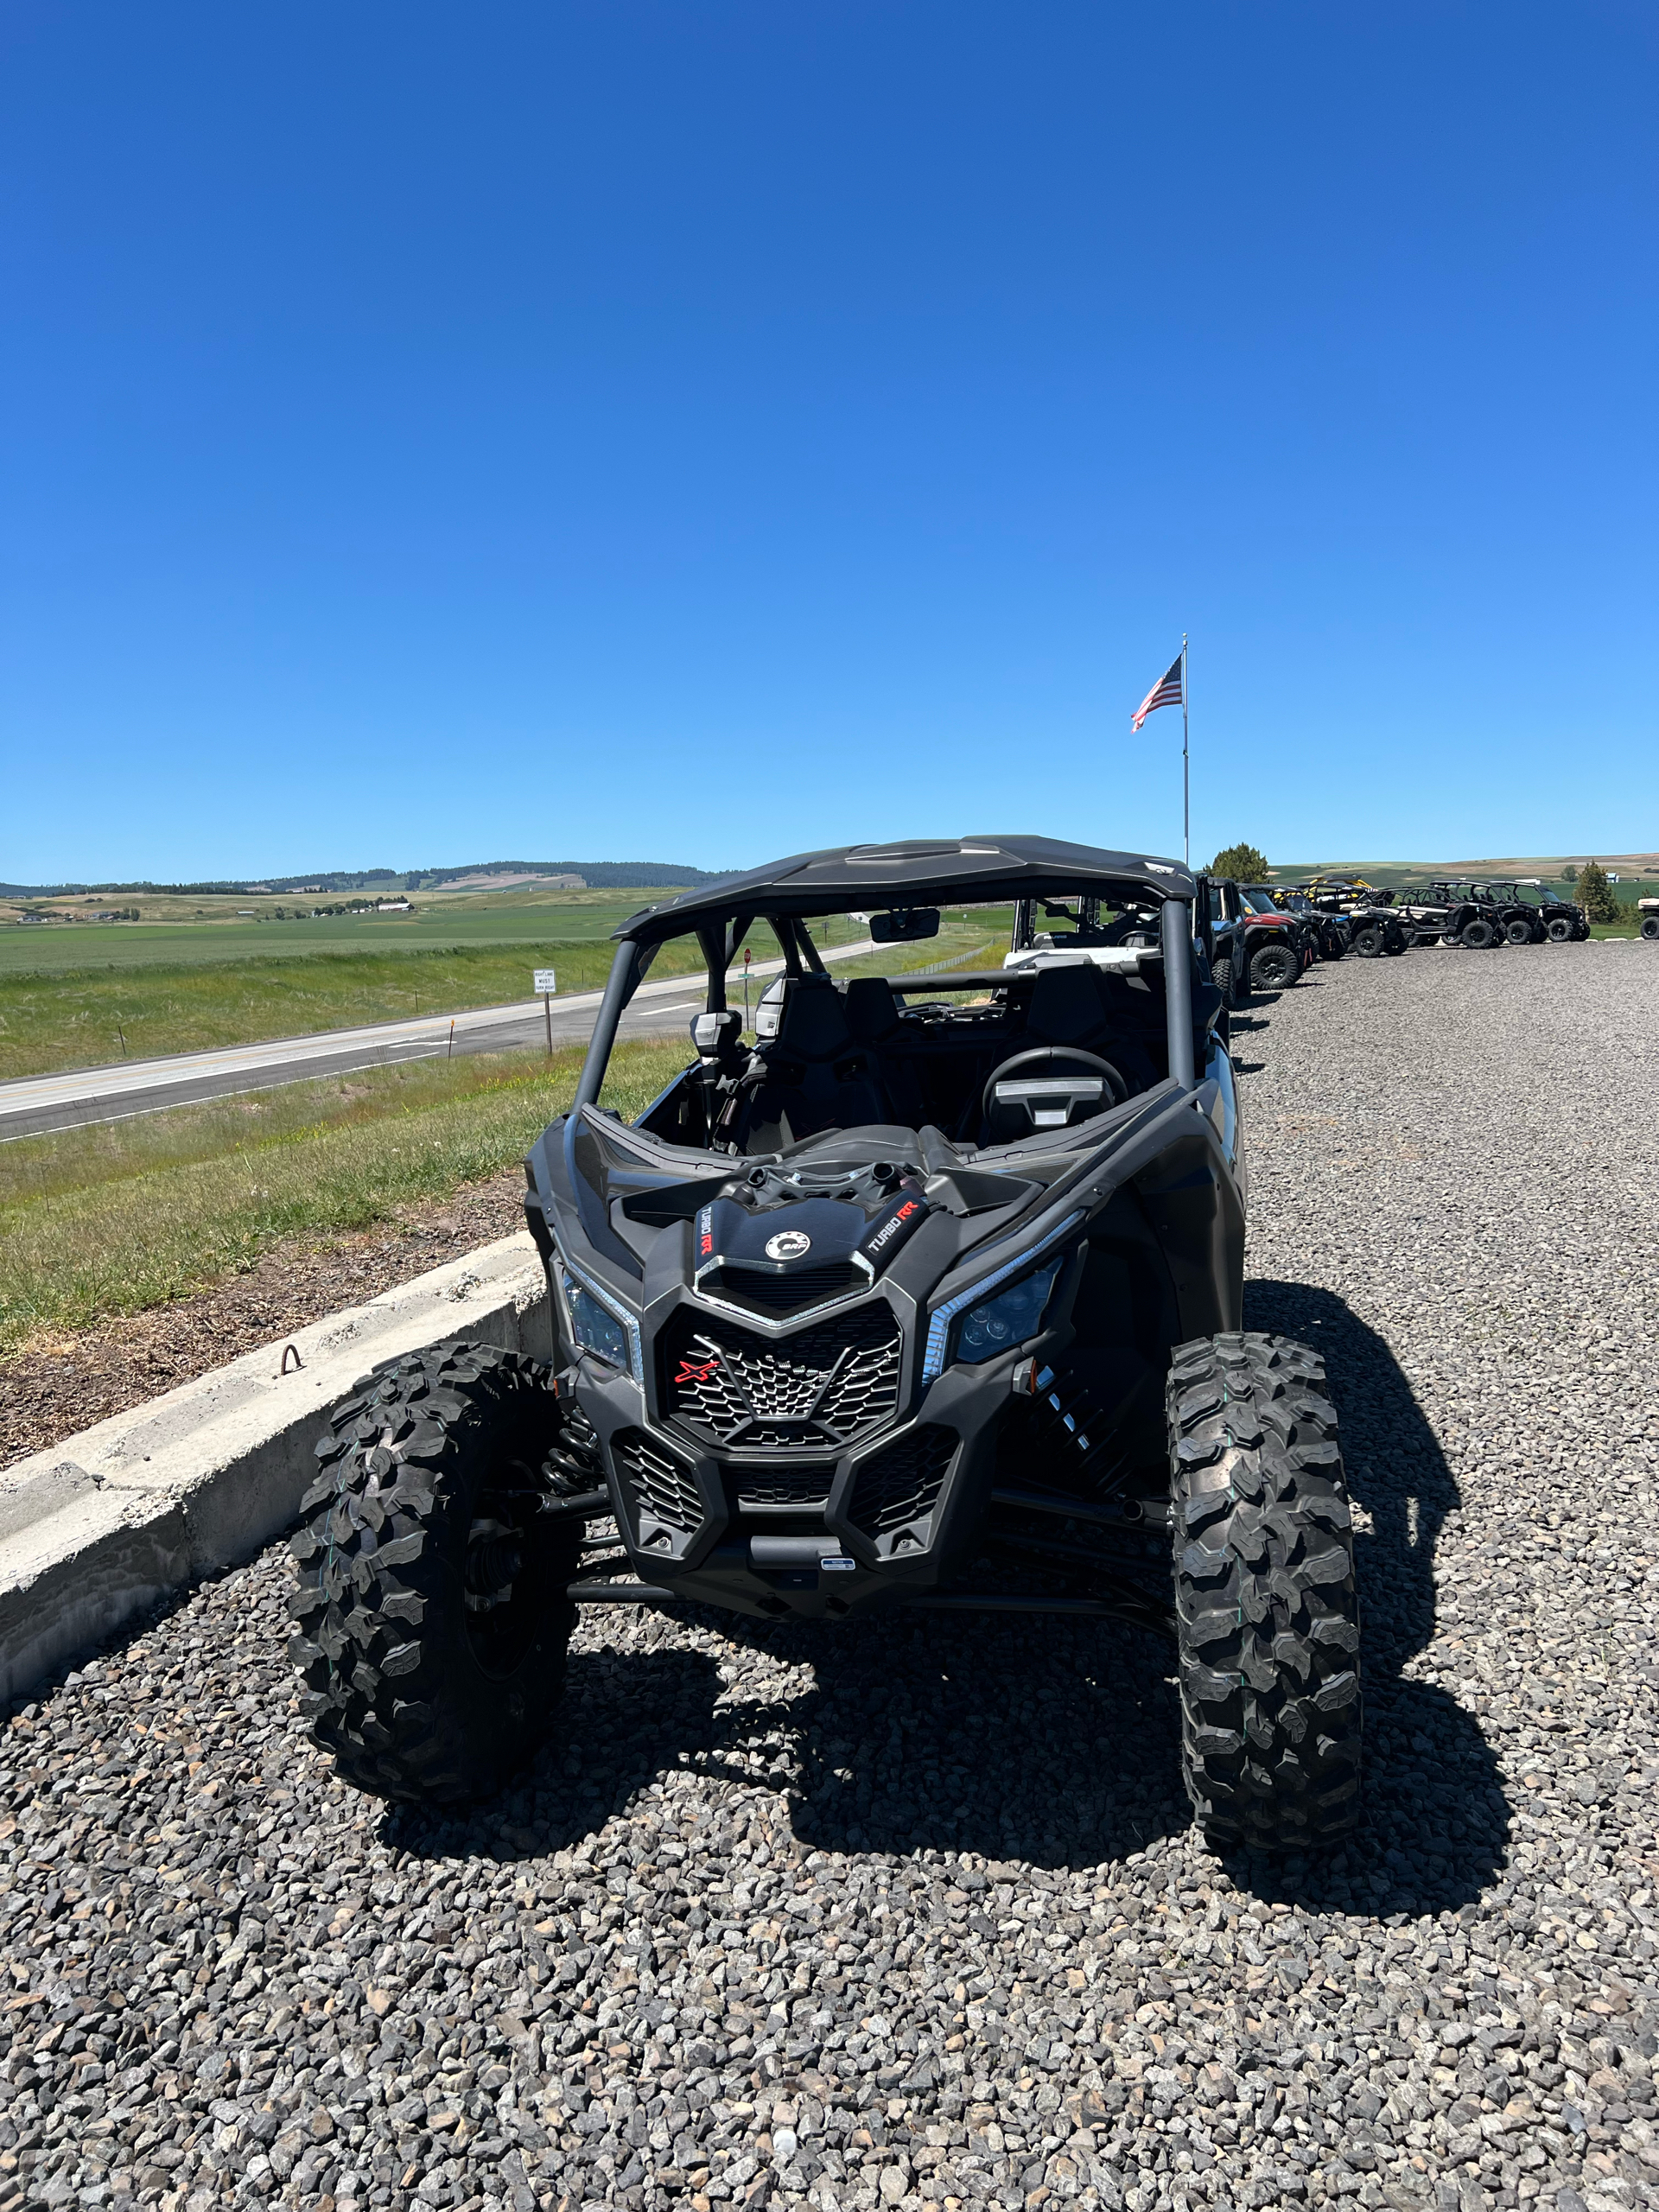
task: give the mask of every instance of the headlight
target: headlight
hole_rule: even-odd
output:
[[[1060,1266],[1058,1260],[969,1309],[957,1325],[954,1352],[957,1362],[978,1364],[1037,1334],[1040,1327],[1043,1313]]]
[[[1032,1263],[1067,1237],[1085,1219],[1083,1209],[1071,1212],[1039,1243],[933,1311],[929,1322],[921,1380],[925,1387],[938,1377],[946,1363],[947,1344],[958,1315],[965,1317],[957,1335],[954,1357],[964,1363],[980,1363],[1037,1332],[1065,1254],[1034,1268]]]
[[[639,1324],[622,1306],[574,1272],[566,1263],[561,1269],[561,1285],[574,1343],[641,1382],[643,1375]]]

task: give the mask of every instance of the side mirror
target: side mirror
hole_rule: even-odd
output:
[[[700,1056],[705,1060],[719,1060],[735,1048],[741,1027],[741,1017],[734,1009],[715,1013],[707,1012],[697,1014],[690,1024],[692,1041]]]
[[[939,933],[940,910],[925,909],[899,909],[872,914],[870,920],[870,935],[876,944],[906,943],[934,938]]]

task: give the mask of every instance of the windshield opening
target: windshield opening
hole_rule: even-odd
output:
[[[1169,1065],[1159,905],[1060,893],[1001,906],[892,908],[880,927],[900,941],[877,943],[878,910],[755,918],[732,938],[733,957],[709,994],[727,1019],[696,1023],[696,1057],[638,1124],[668,1141],[751,1157],[767,1156],[833,1131],[938,1128],[951,1142],[981,1149],[1047,1131],[1046,1084],[1065,1090],[1060,1127],[1106,1112],[1166,1080]],[[691,1020],[677,988],[664,991],[664,1031]],[[638,996],[626,1018],[642,1026],[654,1016]]]

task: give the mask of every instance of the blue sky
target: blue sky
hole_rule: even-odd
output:
[[[855,0],[238,5],[11,0],[1,24],[0,878],[157,877],[512,856],[657,856],[735,866],[821,842],[998,827],[1179,850],[1179,716],[1166,711],[1131,741],[1128,713],[1192,632],[1195,854],[1246,835],[1279,858],[1614,850],[1659,844],[1656,16],[1643,5],[1103,5]]]

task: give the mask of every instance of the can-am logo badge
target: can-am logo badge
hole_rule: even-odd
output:
[[[764,1247],[766,1256],[773,1261],[786,1262],[802,1257],[810,1250],[811,1241],[808,1235],[799,1230],[785,1230],[772,1236]]]

